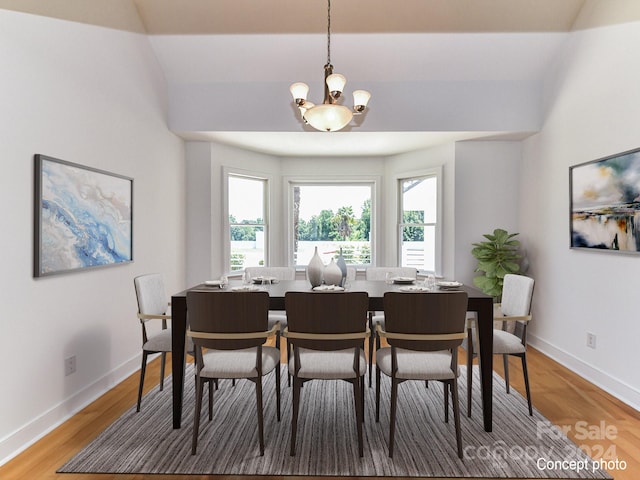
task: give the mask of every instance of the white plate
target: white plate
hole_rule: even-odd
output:
[[[455,281],[441,281],[436,284],[439,288],[444,289],[455,289],[460,287],[464,285],[463,284],[459,282]]]
[[[326,292],[337,291],[344,291],[344,288],[340,286],[332,285],[321,285],[313,288],[314,291],[322,291]]]
[[[213,286],[222,287],[223,284],[221,280],[208,280],[203,283],[208,286]]]
[[[415,279],[410,277],[396,277],[392,278],[393,283],[398,284],[413,284],[415,281]]]
[[[401,287],[399,290],[402,292],[409,292],[413,293],[418,292],[428,292],[432,291],[427,287],[421,286],[417,286],[413,285],[415,286],[411,286]]]
[[[239,286],[238,287],[234,287],[230,290],[236,292],[255,292],[262,291],[262,289],[258,287],[254,286]]]

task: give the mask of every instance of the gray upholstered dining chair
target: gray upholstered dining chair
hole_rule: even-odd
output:
[[[515,356],[521,358],[529,415],[533,414],[526,358],[526,336],[527,324],[532,318],[530,314],[534,287],[534,279],[523,275],[513,274],[507,274],[504,278],[501,302],[494,305],[493,355],[503,355],[506,390],[508,394],[510,390],[508,356]],[[475,322],[473,318],[468,324],[468,337],[462,345],[467,351],[467,414],[471,417],[472,403],[472,378],[473,358],[477,355],[478,349]]]
[[[369,281],[378,281],[387,280],[387,276],[396,277],[403,277],[417,279],[417,269],[412,267],[368,267],[365,271],[365,279]],[[381,323],[384,327],[384,312],[369,312],[369,327],[372,331],[372,335],[369,342],[368,358],[369,364],[369,386],[372,387],[372,367],[375,336],[375,331],[374,327],[377,323]]]
[[[285,303],[289,324],[284,334],[293,347],[293,352],[288,365],[289,371],[293,378],[293,409],[290,454],[295,456],[297,425],[302,383],[312,380],[343,380],[352,383],[356,411],[359,457],[363,457],[363,436],[362,427],[364,408],[364,377],[367,365],[362,346],[369,333],[366,323],[368,304],[368,294],[364,292],[286,292]]]
[[[274,336],[281,326],[276,323],[271,330],[267,330],[268,320],[269,296],[267,292],[224,292],[191,290],[187,292],[187,304],[190,326],[187,334],[194,342],[196,362],[196,394],[192,448],[192,455],[196,454],[204,382],[209,383],[209,421],[213,416],[213,389],[211,383],[218,379],[248,379],[255,384],[260,455],[264,455],[262,377],[275,370],[277,413],[277,420],[280,421],[280,354],[277,348],[262,345],[270,336]]]
[[[142,359],[136,411],[140,411],[147,361],[149,355],[160,353],[161,357],[160,390],[163,390],[166,357],[166,353],[171,352],[172,348],[171,341],[171,331],[166,322],[170,319],[168,298],[166,294],[163,275],[159,273],[153,273],[138,276],[134,278],[134,284],[138,307],[138,316],[142,329]],[[147,323],[152,320],[161,320],[162,325],[161,330],[147,329]],[[187,344],[187,351],[192,352],[194,347],[190,339]]]
[[[385,328],[379,322],[376,326],[377,334],[385,338],[390,346],[377,350],[376,373],[376,422],[379,422],[381,372],[391,378],[391,400],[389,450],[389,457],[393,457],[396,413],[398,404],[398,384],[408,380],[431,381],[441,381],[444,385],[445,422],[448,422],[448,401],[450,392],[452,398],[456,436],[457,451],[459,458],[463,457],[460,421],[457,379],[459,375],[457,349],[466,335],[465,329],[467,300],[467,292],[404,293],[398,292],[387,292],[384,296]]]

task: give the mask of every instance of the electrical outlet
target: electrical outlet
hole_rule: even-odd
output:
[[[587,333],[587,347],[594,349],[596,349],[596,335],[592,333],[588,332]]]
[[[76,356],[74,355],[64,359],[64,366],[65,376],[68,376],[76,372]]]

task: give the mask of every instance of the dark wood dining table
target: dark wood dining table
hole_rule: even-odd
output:
[[[467,285],[460,288],[468,293],[468,311],[476,312],[479,347],[479,357],[482,397],[484,429],[488,432],[492,431],[493,328],[493,298]],[[218,287],[211,287],[201,284],[172,295],[172,376],[173,398],[173,428],[181,428],[185,367],[185,351],[187,322],[188,318],[186,296],[188,290],[195,289],[218,289]],[[369,311],[383,311],[383,298],[385,292],[399,290],[402,286],[379,281],[361,281],[352,281],[349,291],[366,291],[369,296]],[[311,284],[306,280],[293,280],[291,281],[281,281],[264,287],[270,294],[270,310],[285,310],[285,293],[291,291],[311,291]],[[225,291],[242,284],[232,281]]]

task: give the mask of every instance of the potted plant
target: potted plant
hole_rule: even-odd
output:
[[[502,229],[495,229],[492,234],[486,234],[482,235],[488,240],[473,244],[472,255],[479,261],[475,272],[483,272],[483,274],[474,278],[474,285],[481,289],[485,294],[490,295],[499,300],[502,293],[504,275],[519,272],[520,268],[518,261],[521,257],[518,251],[520,244],[519,240],[512,239],[519,233],[509,233]]]

